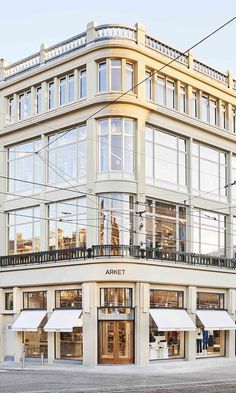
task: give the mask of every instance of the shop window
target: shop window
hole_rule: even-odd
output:
[[[5,294],[5,310],[13,310],[13,292],[8,292],[6,293]]]
[[[173,358],[184,358],[184,331],[166,331],[164,332],[158,331],[157,327],[152,318],[150,316],[149,333],[149,360],[153,360]]]
[[[70,290],[57,290],[55,291],[56,301],[56,308],[74,308],[81,309],[82,307],[82,289],[72,289]]]
[[[43,321],[39,328],[37,332],[23,332],[22,336],[22,340],[26,347],[26,357],[33,358],[40,358],[42,353],[45,359],[46,358],[48,357],[48,337],[46,332],[44,332],[43,327],[45,325],[45,321]]]
[[[197,357],[218,356],[224,356],[225,354],[225,331],[219,330],[204,330],[204,328],[199,320],[197,318],[196,344],[196,355]]]
[[[32,292],[24,292],[23,295],[23,308],[26,309],[47,309],[47,292],[45,291],[36,291]]]
[[[197,308],[200,309],[224,309],[224,294],[220,293],[212,293],[198,292],[197,295]]]
[[[171,308],[183,308],[183,292],[179,291],[158,290],[152,290],[154,289],[150,290],[150,308],[162,307]]]
[[[82,360],[83,356],[83,332],[82,327],[77,327],[79,328],[73,328],[73,332],[66,332],[56,333],[56,358],[59,359],[65,359]]]
[[[101,306],[104,307],[132,307],[132,289],[130,288],[102,288],[100,293],[101,299]]]

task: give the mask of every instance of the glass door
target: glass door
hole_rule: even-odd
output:
[[[133,363],[133,321],[99,321],[99,363],[116,364],[126,364]]]

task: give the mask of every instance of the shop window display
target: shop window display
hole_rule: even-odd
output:
[[[225,352],[225,331],[215,330],[204,330],[202,326],[198,325],[198,327],[196,333],[196,355],[197,357],[216,356],[224,356]]]
[[[73,332],[66,332],[56,333],[56,358],[65,359],[67,359],[82,360],[83,356],[83,336],[82,327],[78,327],[73,329]]]
[[[149,333],[150,331],[149,342],[149,359],[152,360],[164,359],[173,358],[180,358],[184,357],[184,332],[180,331],[168,331],[162,332],[158,330],[154,322],[150,316],[150,328]]]

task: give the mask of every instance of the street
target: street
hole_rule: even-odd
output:
[[[130,366],[108,366],[86,367],[78,365],[70,365],[60,364],[40,366],[33,364],[26,364],[25,370],[18,365],[8,363],[0,365],[0,393],[53,393],[112,392],[116,393],[127,392],[155,392],[166,393],[183,392],[198,393],[207,392],[211,393],[230,392],[236,392],[236,378],[235,374],[236,364],[236,360],[223,359],[209,359],[192,362],[177,361],[175,362],[164,362],[152,364],[148,367]]]

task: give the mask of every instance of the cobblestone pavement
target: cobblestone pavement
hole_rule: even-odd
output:
[[[236,360],[222,359],[207,359],[206,361],[184,362],[185,361],[156,363],[147,367],[129,366],[108,366],[86,367],[78,365],[46,365],[42,367],[34,364],[26,364],[25,370],[13,363],[4,363],[0,364],[0,393],[101,393],[123,393],[127,392],[132,393],[155,393],[201,393],[205,392],[212,393],[229,393],[236,392]]]

